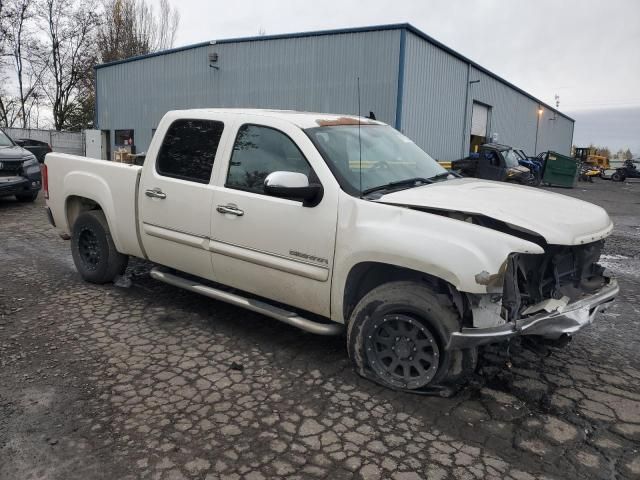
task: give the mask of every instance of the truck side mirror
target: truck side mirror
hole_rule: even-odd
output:
[[[269,195],[284,198],[303,201],[303,206],[310,207],[314,207],[321,201],[323,194],[323,188],[321,184],[317,183],[310,184],[307,176],[301,173],[285,171],[277,171],[269,174],[264,181],[264,192]]]

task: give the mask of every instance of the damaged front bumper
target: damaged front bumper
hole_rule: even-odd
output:
[[[534,335],[553,340],[558,339],[564,335],[569,335],[592,323],[597,312],[601,310],[604,305],[612,301],[619,292],[618,282],[610,277],[607,283],[597,292],[568,304],[560,311],[546,312],[503,324],[495,327],[479,328],[464,328],[452,334],[446,349],[450,350],[470,348],[485,344],[500,342],[521,335]]]

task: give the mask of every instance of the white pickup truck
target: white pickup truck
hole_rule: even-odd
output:
[[[458,380],[475,367],[478,345],[503,341],[520,335],[560,344],[593,320],[598,310],[617,295],[618,285],[598,263],[604,240],[614,228],[604,209],[575,199],[529,187],[453,176],[400,132],[378,121],[356,117],[314,113],[236,109],[205,109],[168,112],[159,124],[142,167],[55,153],[47,154],[43,179],[50,220],[70,242],[74,262],[82,277],[91,282],[105,283],[124,273],[129,255],[147,259],[159,265],[151,271],[152,278],[254,311],[317,334],[340,334],[346,325],[348,352],[360,374],[394,389],[423,390]]]

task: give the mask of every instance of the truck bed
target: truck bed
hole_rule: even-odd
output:
[[[137,195],[138,184],[142,167],[138,166],[59,153],[51,153],[46,156],[45,165],[47,165],[49,197],[48,203],[56,226],[62,234],[70,235],[69,216],[73,214],[70,207],[73,203],[73,197],[80,197],[88,199],[100,205],[106,215],[113,240],[119,252],[142,257],[142,253],[138,238],[137,211],[138,200]]]

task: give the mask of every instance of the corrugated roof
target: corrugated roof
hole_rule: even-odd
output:
[[[394,30],[405,30],[410,32],[445,51],[455,57],[469,64],[478,70],[494,78],[538,103],[542,106],[574,122],[575,120],[494,73],[447,46],[408,23],[391,24],[352,28],[321,30],[317,31],[255,36],[215,40],[179,47],[106,63],[94,66],[96,70],[108,67],[174,53],[211,45],[263,41],[332,35]]]

